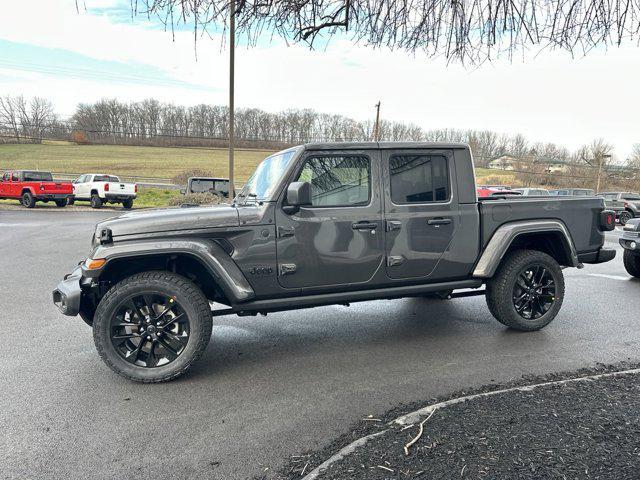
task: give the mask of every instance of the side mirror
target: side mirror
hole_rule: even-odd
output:
[[[311,184],[308,182],[292,182],[287,189],[287,205],[285,205],[285,213],[294,214],[303,206],[308,206],[312,205]]]

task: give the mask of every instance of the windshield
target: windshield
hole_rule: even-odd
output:
[[[297,150],[291,149],[268,157],[260,163],[237,197],[246,199],[250,197],[259,201],[267,199],[271,194],[278,181],[286,169],[291,159]]]

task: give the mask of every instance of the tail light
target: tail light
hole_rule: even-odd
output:
[[[109,185],[110,184],[106,183],[104,185],[104,190],[105,192],[109,191]]]
[[[138,186],[136,183],[134,186],[134,193],[137,193],[138,191]]]
[[[600,214],[600,226],[603,231],[610,231],[614,230],[615,226],[615,213],[610,210],[603,210]]]

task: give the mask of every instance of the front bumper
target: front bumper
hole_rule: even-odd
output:
[[[621,246],[625,249],[635,251],[640,251],[640,234],[637,232],[624,232],[622,236],[618,239]]]
[[[53,302],[63,314],[70,316],[75,316],[79,314],[82,295],[81,281],[83,280],[82,271],[81,267],[79,265],[72,273],[65,276],[64,280],[57,285],[56,289],[52,292]]]

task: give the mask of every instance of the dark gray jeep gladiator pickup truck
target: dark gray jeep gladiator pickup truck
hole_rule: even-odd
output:
[[[476,195],[473,161],[468,146],[461,144],[427,143],[340,143],[303,145],[277,153],[263,160],[231,205],[131,212],[96,224],[91,253],[53,292],[53,301],[65,315],[78,315],[93,328],[96,349],[109,367],[122,376],[141,382],[161,382],[180,376],[202,355],[211,337],[213,316],[230,314],[251,315],[323,305],[430,295],[445,298],[484,294],[493,317],[508,327],[527,331],[541,329],[557,315],[564,298],[563,267],[582,267],[584,263],[602,263],[613,259],[616,251],[603,248],[605,231],[614,229],[614,213],[605,209],[602,197],[495,197],[479,202]]]

